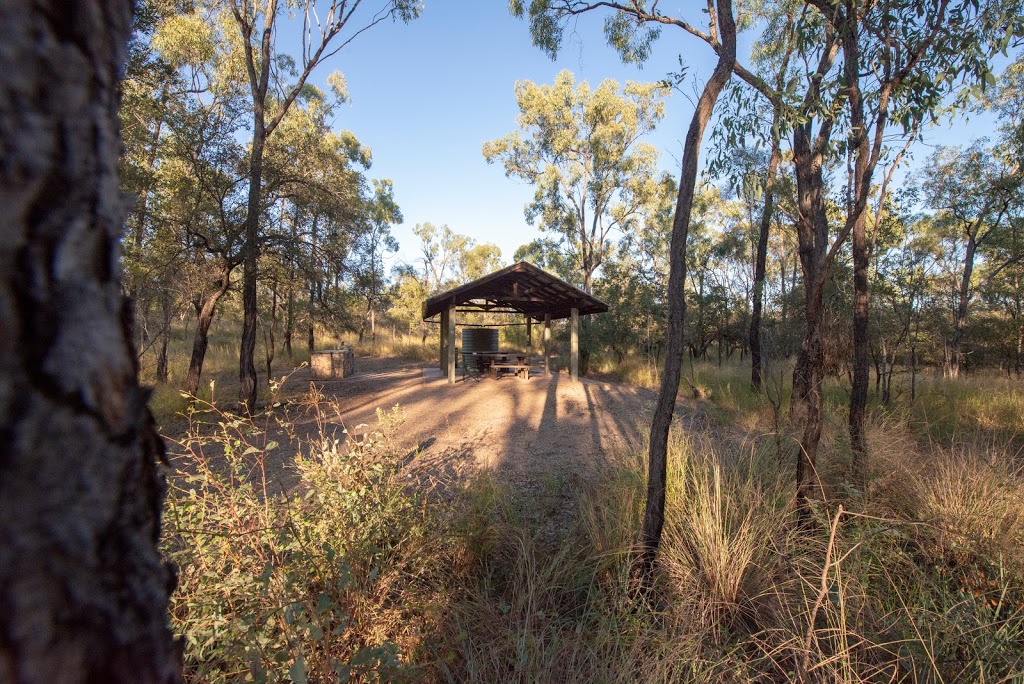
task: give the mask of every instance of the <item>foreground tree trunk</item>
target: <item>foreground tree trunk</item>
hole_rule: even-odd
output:
[[[118,84],[132,21],[130,0],[81,0],[77,2],[0,0],[0,158],[0,454],[0,681],[52,684],[59,682],[174,682],[181,678],[176,651],[166,619],[172,574],[157,552],[164,484],[158,463],[164,451],[147,406],[147,393],[139,387],[131,335],[132,311],[121,289],[117,249],[126,208],[118,186]]]
[[[805,285],[804,334],[794,371],[790,418],[792,423],[803,427],[797,455],[797,508],[803,514],[807,509],[807,503],[817,484],[816,456],[821,434],[823,364],[822,329],[824,290],[831,264],[828,252],[828,236],[829,226],[824,203],[824,184],[822,168],[824,144],[832,126],[828,123],[826,131],[820,132],[813,144],[807,126],[795,126],[793,135],[794,163],[796,171],[798,206],[797,234],[800,246],[799,255]]]
[[[868,272],[869,262],[866,228],[867,224],[866,201],[874,166],[865,123],[864,104],[860,87],[860,54],[858,36],[859,25],[855,20],[856,14],[850,4],[846,6],[846,21],[842,24],[844,59],[844,77],[847,88],[852,130],[850,146],[855,155],[852,180],[855,198],[848,207],[848,221],[852,220],[851,234],[852,238],[854,297],[852,328],[852,377],[848,419],[852,458],[852,475],[855,486],[863,488],[866,482],[867,441],[865,431],[866,412],[869,381],[869,340],[868,331],[870,298]]]
[[[239,378],[240,382],[239,400],[245,410],[250,413],[255,412],[257,397],[257,380],[254,359],[256,341],[257,307],[257,271],[260,251],[259,230],[260,195],[262,186],[262,171],[263,151],[266,137],[263,122],[263,110],[258,102],[256,109],[256,118],[250,162],[249,191],[245,234],[243,286],[243,325],[241,337]]]
[[[664,524],[668,436],[680,382],[684,350],[683,333],[685,310],[685,288],[687,238],[692,209],[700,148],[704,130],[720,94],[730,77],[735,63],[736,49],[736,33],[731,0],[718,0],[717,18],[722,42],[718,49],[719,60],[699,99],[686,136],[681,174],[670,247],[670,270],[668,286],[669,313],[666,337],[667,344],[665,365],[651,427],[650,438],[647,495],[640,539],[640,554],[637,561],[641,576],[649,578],[654,566]]]

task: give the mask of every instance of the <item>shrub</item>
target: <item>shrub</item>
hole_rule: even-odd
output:
[[[424,602],[416,592],[429,591],[419,579],[441,563],[418,496],[407,491],[396,478],[400,461],[391,439],[401,422],[401,411],[378,412],[379,428],[353,447],[322,430],[293,461],[299,484],[286,493],[274,493],[267,476],[267,455],[279,447],[248,421],[224,414],[208,404],[190,414],[191,429],[180,445],[180,472],[172,477],[165,526],[164,549],[181,574],[170,608],[175,629],[184,637],[186,677],[195,682],[266,681],[385,681],[409,675],[408,651],[416,642],[416,632],[428,622],[417,615]]]

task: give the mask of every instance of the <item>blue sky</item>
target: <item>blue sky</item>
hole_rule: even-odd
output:
[[[481,154],[482,143],[515,130],[514,84],[518,79],[550,84],[561,69],[570,69],[580,79],[596,84],[604,79],[654,81],[677,69],[680,53],[688,68],[687,98],[676,92],[667,102],[665,119],[649,139],[661,152],[661,166],[678,175],[678,163],[697,88],[711,72],[715,61],[709,47],[678,30],[665,30],[643,70],[622,63],[604,41],[601,16],[583,17],[566,35],[561,53],[554,62],[530,43],[528,25],[508,14],[506,0],[427,0],[421,17],[411,23],[380,24],[323,65],[312,80],[322,85],[330,71],[341,70],[347,79],[351,101],[338,110],[334,128],[351,130],[373,153],[372,177],[392,179],[405,222],[394,230],[401,246],[395,261],[413,263],[418,257],[418,242],[410,231],[415,224],[429,221],[484,242],[497,243],[507,264],[518,246],[540,236],[539,230],[526,224],[522,209],[533,193],[528,185],[506,178],[500,165],[488,165]],[[960,144],[991,131],[987,117],[974,117],[969,126],[962,123],[926,132],[926,144]],[[915,158],[923,160],[930,150],[918,144]]]

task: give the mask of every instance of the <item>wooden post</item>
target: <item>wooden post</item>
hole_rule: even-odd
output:
[[[456,375],[455,371],[456,363],[455,345],[456,311],[454,304],[448,311],[447,322],[447,372],[449,384],[454,384],[456,380]]]
[[[544,365],[544,370],[545,376],[550,376],[549,359],[550,355],[551,323],[550,314],[546,313],[544,314],[543,343]]]
[[[527,313],[526,318],[526,328],[528,341],[527,346],[527,352],[532,354],[534,350],[533,346],[532,335],[532,319]]]
[[[441,322],[439,328],[439,346],[438,369],[443,372],[447,370],[447,347],[448,329],[449,313],[448,309],[441,310]]]
[[[579,319],[578,308],[571,308],[571,327],[570,350],[570,377],[572,381],[578,381],[579,375]]]

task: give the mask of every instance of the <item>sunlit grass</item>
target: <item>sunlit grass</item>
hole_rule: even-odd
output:
[[[297,502],[267,512],[260,496],[244,502],[249,518],[204,507],[205,518],[232,526],[233,535],[200,552],[239,559],[225,581],[185,566],[176,617],[183,629],[223,629],[215,642],[185,641],[191,673],[239,673],[224,679],[240,682],[251,669],[245,660],[249,625],[263,625],[244,612],[266,598],[236,595],[240,587],[258,587],[266,565],[249,563],[243,550],[273,554],[274,570],[302,605],[286,610],[264,600],[264,614],[280,610],[284,672],[305,652],[311,682],[333,665],[372,649],[361,675],[405,681],[616,682],[876,681],[1015,682],[1024,677],[1024,467],[1015,445],[1021,430],[1021,394],[1013,383],[993,378],[920,379],[915,402],[902,385],[891,406],[882,406],[872,390],[868,424],[870,453],[866,490],[847,487],[846,378],[830,378],[825,385],[825,429],[818,461],[824,499],[813,504],[810,522],[797,526],[793,511],[795,443],[787,420],[790,364],[769,365],[763,393],[753,392],[746,363],[686,365],[680,392],[687,408],[711,419],[709,430],[674,428],[670,443],[666,521],[653,594],[638,594],[631,566],[646,493],[646,449],[611,454],[611,465],[575,493],[578,514],[554,545],[532,526],[553,486],[541,479],[533,496],[485,470],[439,506],[410,488],[395,459],[405,453],[398,432],[374,452],[385,470],[321,436],[312,435],[313,456],[299,463],[311,497],[330,497],[330,511]],[[339,565],[298,536],[289,550],[250,526],[260,515],[270,527],[289,517],[316,540],[347,539],[352,553]],[[357,346],[357,352],[418,358],[419,339],[378,340],[375,347]],[[606,372],[656,385],[652,366],[631,358]],[[370,498],[337,484],[371,476],[384,471]],[[372,544],[357,546],[361,524],[332,528],[339,512],[374,531]],[[152,403],[167,412],[181,405],[171,391],[158,388]],[[320,593],[333,598],[329,611],[316,613]],[[287,610],[304,610],[305,621],[288,623]],[[203,556],[177,548],[179,564]],[[225,505],[239,506],[240,498],[224,493]],[[433,361],[436,349],[428,343],[422,358]],[[179,610],[187,603],[197,622]]]

